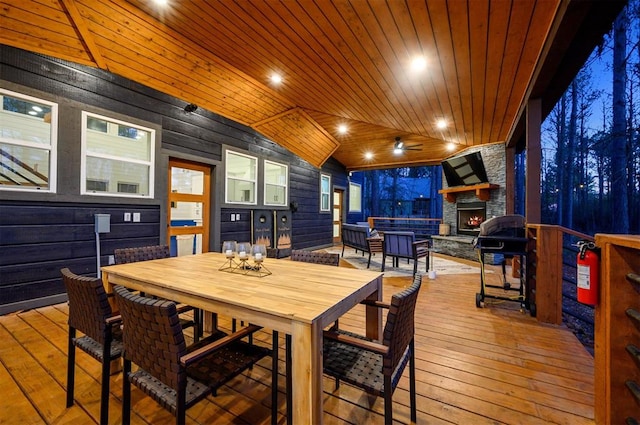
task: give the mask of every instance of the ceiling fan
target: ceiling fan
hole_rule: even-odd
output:
[[[393,149],[394,154],[399,154],[405,151],[409,150],[413,150],[417,151],[422,150],[422,146],[418,144],[410,145],[405,144],[401,139],[400,137],[396,137],[395,140],[394,147],[394,151]]]

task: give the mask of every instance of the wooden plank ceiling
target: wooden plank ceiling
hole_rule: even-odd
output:
[[[169,0],[163,7],[153,0],[33,0],[2,0],[0,43],[79,63],[105,69],[251,127],[316,166],[320,166],[332,155],[350,170],[439,163],[444,158],[468,146],[505,141],[515,122],[556,14],[561,8],[561,0],[368,0],[305,0],[185,1]],[[391,153],[396,136],[415,148],[397,156]],[[411,71],[412,60],[420,54],[427,60],[423,72]],[[278,86],[269,80],[272,73],[279,73],[284,81]],[[340,124],[349,128],[344,135],[337,131]],[[442,118],[448,125],[442,129],[435,125]]]

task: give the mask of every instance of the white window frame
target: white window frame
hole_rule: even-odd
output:
[[[29,101],[42,104],[51,107],[50,138],[50,143],[46,145],[25,141],[2,137],[2,130],[0,127],[0,142],[16,146],[44,150],[49,152],[49,161],[48,188],[44,189],[36,187],[23,187],[15,186],[9,187],[0,185],[0,190],[45,193],[56,193],[57,183],[57,146],[58,124],[58,104],[53,102],[0,88],[0,99],[5,95],[17,98],[21,100]],[[14,114],[14,112],[8,111],[4,111],[2,104],[0,104],[0,113]]]
[[[81,138],[81,155],[80,190],[81,195],[87,195],[108,197],[149,198],[154,198],[155,172],[155,160],[156,130],[132,123],[93,113],[86,111],[82,111]],[[106,121],[110,124],[122,125],[142,130],[149,133],[149,160],[143,160],[128,158],[110,154],[93,153],[87,154],[87,132],[90,131],[87,127],[87,123],[88,117],[95,118]],[[149,173],[148,176],[149,194],[137,194],[121,192],[113,192],[87,191],[86,187],[87,169],[87,156],[94,158],[119,161],[148,166]],[[111,175],[101,177],[109,177],[109,181],[117,181],[116,176]],[[141,182],[134,182],[139,184]]]
[[[258,159],[257,157],[234,151],[230,150],[227,150],[225,156],[225,203],[229,204],[242,205],[257,205],[258,193],[257,195],[258,163]],[[229,155],[233,155],[240,156],[254,160],[254,171],[253,175],[256,177],[253,180],[249,179],[239,179],[234,177],[231,179],[235,180],[247,182],[252,183],[254,194],[253,201],[230,201],[229,198]]]
[[[331,190],[331,175],[327,174],[320,174],[320,212],[331,212],[333,207],[332,203]],[[328,191],[323,193],[323,181],[328,181]],[[322,205],[325,198],[326,195],[326,207]]]
[[[288,206],[288,198],[289,194],[288,187],[289,176],[288,171],[288,165],[268,160],[264,160],[263,175],[263,191],[264,189],[263,198],[263,202],[265,206]],[[284,168],[285,180],[284,184],[267,183],[267,164],[270,164]],[[284,200],[276,202],[271,202],[267,200],[267,186],[269,185],[284,188]]]
[[[349,182],[349,212],[362,212],[362,191],[361,184],[352,182]]]

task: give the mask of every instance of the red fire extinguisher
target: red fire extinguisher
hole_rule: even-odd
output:
[[[577,256],[577,298],[580,303],[586,304],[594,306],[598,303],[599,283],[599,258],[598,249],[593,242],[587,241],[578,241],[579,252]]]

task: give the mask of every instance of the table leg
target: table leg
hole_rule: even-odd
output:
[[[323,417],[322,388],[322,329],[316,324],[293,323],[292,330],[292,375],[293,386],[292,390],[293,410],[292,423],[297,424],[308,424],[321,425]]]
[[[365,310],[366,320],[366,336],[371,339],[380,341],[382,334],[382,309],[370,306],[366,306]],[[379,276],[376,281],[378,290],[367,297],[368,300],[381,301],[382,299],[382,276]]]

